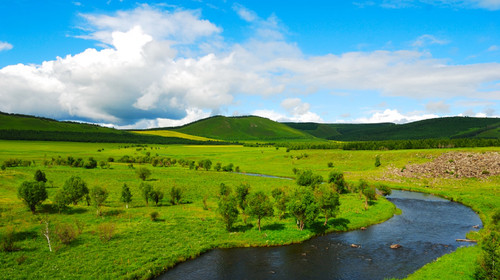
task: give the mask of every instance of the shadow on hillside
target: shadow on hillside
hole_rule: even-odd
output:
[[[234,226],[231,231],[238,232],[245,232],[249,230],[255,226],[251,224],[245,224],[247,225],[242,225]]]
[[[103,211],[102,216],[117,216],[122,214],[126,212],[124,210],[120,210],[114,209],[115,210]]]
[[[349,229],[348,228],[348,224],[350,223],[350,220],[343,218],[337,218],[333,219],[330,219],[327,224],[335,228],[341,228],[345,230]]]

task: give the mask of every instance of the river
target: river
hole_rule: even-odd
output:
[[[403,212],[383,223],[371,226],[366,229],[340,233],[334,233],[314,238],[299,244],[277,247],[214,249],[192,260],[179,264],[157,279],[366,279],[403,278],[429,262],[462,246],[468,246],[472,244],[456,242],[456,238],[465,238],[465,234],[476,225],[482,226],[481,220],[471,209],[463,205],[430,195],[419,193],[394,190],[392,195],[387,198]],[[398,249],[391,249],[390,244],[399,243],[402,247]],[[360,248],[352,248],[350,244],[359,244]]]

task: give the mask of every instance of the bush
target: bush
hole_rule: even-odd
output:
[[[377,155],[375,158],[375,167],[379,167],[381,164],[380,159],[380,155]]]
[[[64,224],[57,224],[55,228],[55,232],[60,242],[66,245],[70,244],[73,240],[75,240],[77,236],[77,232],[74,227],[70,224],[62,223]]]
[[[300,173],[296,179],[296,183],[300,186],[311,186],[314,188],[323,182],[323,178],[321,175],[317,175],[313,174],[311,170],[307,170],[305,171]]]
[[[391,188],[388,186],[384,184],[379,184],[377,188],[382,194],[384,196],[390,195],[392,192]]]
[[[35,181],[40,182],[45,182],[43,183],[47,182],[46,176],[44,172],[38,169],[35,173],[34,178]]]
[[[99,238],[102,242],[106,242],[111,240],[115,233],[115,224],[113,223],[102,223],[98,225],[97,229],[99,237]]]
[[[328,168],[333,168],[334,167],[333,162],[328,162],[327,164]]]
[[[336,189],[339,194],[345,193],[349,193],[348,192],[347,184],[345,180],[342,172],[335,171],[331,171],[333,172],[330,172],[328,182],[334,185]]]
[[[63,190],[68,199],[68,201],[74,205],[75,205],[84,198],[88,197],[89,193],[89,190],[87,186],[86,182],[79,177],[76,176],[72,176],[71,178],[64,182]]]
[[[15,228],[12,226],[7,226],[4,233],[1,238],[0,244],[2,251],[9,252],[10,252],[14,251],[18,249],[15,245],[15,234],[16,236]]]
[[[152,221],[157,221],[158,217],[159,217],[159,213],[156,211],[150,213],[150,217]]]
[[[170,191],[170,200],[171,204],[175,205],[180,203],[182,196],[182,189],[177,187],[173,186]]]

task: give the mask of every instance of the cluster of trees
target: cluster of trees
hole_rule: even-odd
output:
[[[453,139],[429,139],[407,140],[394,140],[372,141],[335,142],[311,142],[279,143],[273,144],[277,147],[284,147],[288,150],[323,149],[363,150],[390,150],[413,149],[427,149],[450,148],[473,147],[495,147],[500,146],[500,139],[462,138],[455,138]]]
[[[474,278],[480,280],[478,279],[495,280],[500,279],[500,213],[500,209],[497,209],[493,214],[491,219],[491,223],[484,229],[483,237],[479,243],[482,250],[480,255],[477,261],[477,266],[474,274]]]
[[[297,187],[292,189],[286,188],[276,188],[272,190],[272,200],[263,192],[250,193],[250,185],[244,184],[237,187],[235,193],[232,193],[232,189],[224,184],[220,185],[218,196],[219,197],[218,212],[228,231],[230,230],[240,214],[245,224],[248,216],[257,219],[257,225],[260,231],[261,219],[275,215],[275,214],[281,219],[288,214],[294,217],[297,223],[297,228],[302,231],[305,226],[309,225],[315,221],[321,213],[324,217],[324,225],[326,226],[329,219],[337,215],[340,204],[340,194],[352,192],[359,193],[360,198],[364,198],[365,204],[365,209],[367,209],[373,200],[377,199],[376,187],[369,184],[362,180],[357,184],[348,185],[344,178],[343,173],[334,171],[329,174],[328,180],[328,184],[324,184],[321,176],[313,174],[311,171],[298,171],[297,181]],[[387,195],[391,192],[390,188],[384,185],[376,186],[383,195]]]

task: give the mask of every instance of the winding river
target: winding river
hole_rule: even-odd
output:
[[[482,225],[480,219],[471,209],[460,204],[433,196],[419,193],[400,191],[393,191],[392,195],[388,197],[403,213],[381,224],[371,226],[366,229],[342,233],[334,233],[314,238],[299,244],[277,247],[215,249],[197,258],[178,265],[157,279],[367,279],[402,278],[442,255],[453,251],[460,246],[470,246],[470,244],[457,242],[456,238],[465,238],[465,234],[472,229],[474,225]],[[396,243],[403,245],[398,249],[391,249],[390,245]],[[359,244],[360,248],[352,248],[350,244]]]

